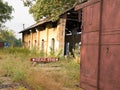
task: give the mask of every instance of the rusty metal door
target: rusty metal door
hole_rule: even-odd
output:
[[[89,1],[76,7],[76,9],[82,9],[83,14],[82,17],[83,28],[82,31],[82,40],[81,59],[80,80],[80,87],[81,87],[86,90],[120,90],[120,39],[120,0],[89,0]]]
[[[81,61],[80,78],[80,87],[81,87],[86,90],[97,90],[98,84],[98,66],[99,50],[99,35],[100,27],[99,29],[100,21],[100,4],[101,4],[99,0],[92,0],[92,2],[85,3],[85,6],[83,3],[82,10],[82,35],[81,40],[82,44],[81,53]]]
[[[101,56],[100,63],[100,88],[103,90],[120,90],[120,0],[103,0],[102,5],[102,24],[101,41],[101,54],[100,58]]]

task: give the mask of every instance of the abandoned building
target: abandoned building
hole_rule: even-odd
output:
[[[32,48],[36,47],[40,50],[42,50],[46,53],[49,53],[52,48],[53,51],[57,51],[62,50],[63,55],[65,55],[69,53],[70,52],[72,53],[74,48],[76,47],[80,48],[81,39],[80,41],[81,33],[81,22],[79,18],[78,20],[78,14],[80,14],[76,11],[74,11],[74,8],[72,8],[68,10],[63,14],[61,15],[60,16],[59,20],[58,20],[54,22],[53,23],[50,19],[46,18],[42,20],[41,20],[37,23],[21,31],[20,33],[22,33],[22,42],[24,47],[32,49]]]

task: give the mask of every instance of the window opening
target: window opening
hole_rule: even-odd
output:
[[[44,51],[44,39],[42,39],[41,48],[42,51]]]
[[[52,38],[51,47],[54,53],[55,49],[55,40],[56,39]]]

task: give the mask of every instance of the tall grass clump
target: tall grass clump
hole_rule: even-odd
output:
[[[30,52],[30,50],[26,48],[22,48],[14,47],[16,48],[11,47],[10,48],[6,48],[0,49],[0,53],[1,52],[4,54],[8,55],[12,54],[13,56],[22,55],[21,57],[28,56],[29,56]]]
[[[24,63],[21,59],[20,61],[19,58],[15,58],[17,59],[15,61],[14,57],[11,56],[11,54],[9,57],[8,55],[5,59],[4,57],[4,61],[1,62],[1,67],[4,72],[4,74],[3,75],[7,77],[11,77],[13,80],[14,81],[21,81],[25,79],[27,75],[27,73],[29,69],[30,65],[29,62],[24,61]],[[10,57],[12,58],[9,58]]]
[[[1,53],[0,57],[2,57],[1,61],[0,62],[0,71],[1,69],[3,73],[2,74],[3,76],[10,77],[14,80],[12,81],[21,81],[25,79],[27,75],[28,69],[29,71],[30,63],[28,60],[29,56],[29,51],[28,49],[18,48],[6,48],[1,50],[0,49],[0,54],[2,51],[3,55]]]
[[[51,47],[50,50],[48,57],[58,57],[59,58],[63,56],[62,54],[63,50],[61,49],[57,51],[54,51]]]
[[[75,49],[73,49],[74,61],[78,63],[80,63],[80,45],[79,44],[75,44]]]

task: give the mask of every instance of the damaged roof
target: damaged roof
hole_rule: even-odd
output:
[[[47,22],[50,22],[52,20],[48,18],[45,18],[36,23],[25,29],[19,32],[20,33],[22,33],[23,32],[34,28]]]
[[[38,22],[34,24],[29,27],[24,29],[25,30],[23,30],[18,33],[21,33],[34,28],[45,23],[52,21],[51,18],[46,18],[42,19]],[[75,8],[73,7],[69,9],[68,9],[60,15],[58,16],[61,16],[73,9]]]
[[[30,30],[38,26],[48,22],[52,21],[51,18],[46,18],[42,19],[38,22],[34,24],[29,27],[24,29],[25,30],[23,30],[18,33],[26,32],[24,31]],[[76,2],[74,6],[68,9],[60,15],[58,16],[61,16],[65,14],[66,13],[67,13],[73,9],[74,9],[75,6],[79,3],[83,3],[89,0],[81,0],[78,2]]]

